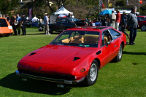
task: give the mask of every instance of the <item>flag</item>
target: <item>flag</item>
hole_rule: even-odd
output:
[[[102,8],[106,8],[103,3],[102,0],[100,0],[100,6],[102,6]]]

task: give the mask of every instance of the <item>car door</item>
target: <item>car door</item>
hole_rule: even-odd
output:
[[[117,53],[115,52],[118,47],[118,42],[114,40],[110,32],[110,30],[105,30],[104,32],[103,30],[102,37],[102,49],[101,47],[102,51],[103,63],[106,64],[109,62],[114,58]]]
[[[102,32],[102,42],[101,46],[102,56],[101,54],[103,64],[107,64],[111,59],[110,57],[111,49],[113,48],[111,42],[112,40],[110,34],[108,30],[106,30]]]
[[[120,39],[121,33],[120,33],[117,31],[113,29],[109,29],[109,33],[111,34],[112,40],[111,44],[113,44],[113,49],[111,49],[111,56],[115,57],[118,53],[121,43],[120,44]]]

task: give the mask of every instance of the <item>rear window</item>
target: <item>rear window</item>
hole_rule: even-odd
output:
[[[8,26],[5,19],[0,19],[0,27],[8,27]]]

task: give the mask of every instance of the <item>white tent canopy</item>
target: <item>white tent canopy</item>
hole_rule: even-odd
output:
[[[70,14],[68,13],[73,14],[73,12],[71,12],[66,9],[62,6],[60,9],[59,9],[54,13],[55,15],[60,14]]]

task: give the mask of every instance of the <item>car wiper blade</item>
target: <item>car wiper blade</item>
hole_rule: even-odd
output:
[[[66,43],[69,45],[79,46],[81,47],[85,47],[87,46],[81,43]]]
[[[77,45],[78,47],[79,43],[66,43],[69,45]]]

